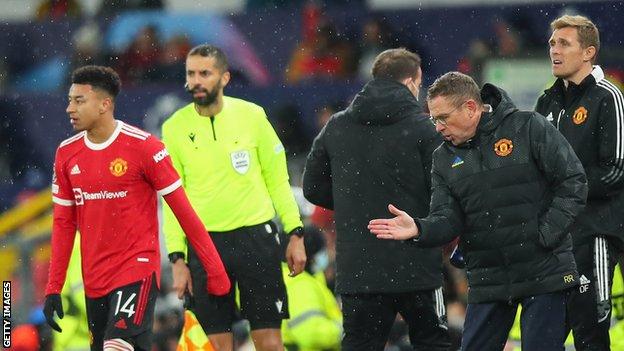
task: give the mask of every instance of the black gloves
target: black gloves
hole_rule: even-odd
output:
[[[51,294],[46,297],[43,312],[47,322],[50,327],[59,332],[63,331],[54,319],[54,311],[61,320],[64,316],[62,304],[62,300],[60,294]]]

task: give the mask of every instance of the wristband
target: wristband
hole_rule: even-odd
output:
[[[298,227],[294,229],[288,234],[290,235],[294,235],[300,237],[298,238],[303,238],[304,236],[304,231],[302,227]]]
[[[173,252],[168,255],[169,260],[173,265],[179,259],[185,259],[185,254],[181,252]]]

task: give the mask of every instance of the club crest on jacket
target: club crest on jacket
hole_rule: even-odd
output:
[[[503,138],[503,139],[498,140],[494,145],[494,150],[497,155],[503,157],[507,156],[512,153],[513,147],[513,143],[511,140]]]
[[[586,108],[582,106],[581,106],[575,110],[574,114],[572,119],[574,124],[579,125],[585,122],[587,118],[588,114],[588,112]]]

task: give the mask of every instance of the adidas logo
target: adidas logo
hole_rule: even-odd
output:
[[[127,329],[127,325],[124,319],[121,319],[117,321],[114,326],[118,329]]]
[[[585,275],[582,275],[580,278],[580,285],[583,285],[591,283],[591,282],[588,278],[587,279]]]
[[[551,111],[546,117],[547,120],[551,122],[554,120],[552,113]]]
[[[81,173],[81,172],[78,165],[76,164],[71,170],[70,174],[72,175],[76,175]]]
[[[463,159],[462,159],[458,156],[456,156],[451,167],[454,168],[463,164],[464,163]]]

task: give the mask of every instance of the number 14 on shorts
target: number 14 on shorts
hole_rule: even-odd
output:
[[[137,294],[133,293],[122,303],[123,299],[124,300],[122,295],[123,291],[117,291],[117,301],[115,311],[115,317],[120,313],[126,313],[128,318],[132,317],[133,314],[135,314],[135,305],[134,300]]]

